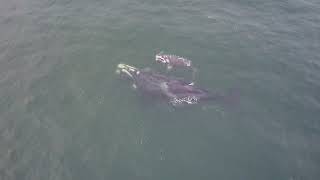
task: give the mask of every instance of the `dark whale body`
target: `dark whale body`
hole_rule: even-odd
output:
[[[166,76],[162,74],[146,69],[141,70],[134,67],[122,64],[118,64],[118,72],[122,72],[128,76],[129,76],[136,88],[143,93],[149,95],[166,98],[171,104],[175,106],[184,105],[198,104],[199,102],[207,100],[214,99],[218,95],[214,95],[207,90],[194,86],[193,84],[184,80],[180,78]]]

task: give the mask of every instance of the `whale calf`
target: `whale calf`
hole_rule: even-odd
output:
[[[214,94],[206,90],[196,86],[194,84],[177,77],[170,77],[153,71],[149,69],[140,69],[133,66],[127,65],[122,63],[117,65],[116,73],[122,75],[126,77],[132,81],[133,85],[136,89],[144,94],[159,97],[161,97],[174,106],[194,105],[204,101],[209,100],[215,99],[220,96],[218,94]]]

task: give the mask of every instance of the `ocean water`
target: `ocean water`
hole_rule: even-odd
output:
[[[98,0],[87,1],[81,0],[0,0],[0,180],[106,180],[140,179],[192,180],[197,179],[242,180],[247,179],[272,180],[315,180],[320,179],[320,0],[271,0],[267,1],[253,0]],[[201,86],[214,91],[225,92],[235,87],[239,92],[238,102],[233,106],[214,101],[208,105],[176,109],[165,104],[146,100],[131,89],[129,82],[122,81],[114,72],[116,65],[121,62],[140,67],[150,67],[162,72],[165,68],[154,62],[154,56],[159,50],[190,58],[199,70],[195,81]],[[170,72],[179,76],[184,72]]]

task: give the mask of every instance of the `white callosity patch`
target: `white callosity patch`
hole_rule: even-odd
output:
[[[157,54],[155,59],[156,59],[157,62],[162,62],[160,63],[168,64],[168,70],[169,68],[169,64],[171,68],[172,65],[173,66],[182,66],[191,67],[191,60],[186,59],[186,58],[175,55],[169,54],[164,54],[161,53]]]
[[[187,97],[179,98],[173,98],[170,102],[175,106],[186,104],[197,104],[198,102],[198,98],[194,96],[185,96]]]
[[[137,75],[141,72],[138,69],[132,66],[131,66],[124,64],[120,63],[122,64],[118,64],[116,72],[118,74],[124,73],[130,77],[133,78],[133,73],[136,73]]]

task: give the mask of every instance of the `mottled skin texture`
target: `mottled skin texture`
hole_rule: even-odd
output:
[[[158,54],[157,54],[155,58],[157,62],[159,62],[167,65],[167,68],[170,69],[174,67],[187,67],[191,68],[192,66],[192,65],[191,61],[185,58],[179,56],[167,54],[160,53]]]
[[[192,80],[190,81],[194,82],[197,70],[195,67],[193,67],[191,60],[190,60],[186,58],[175,55],[169,54],[164,54],[161,52],[157,54],[156,54],[155,58],[156,62],[157,62],[168,65],[167,66],[167,70],[171,70],[171,69],[179,67],[186,68],[192,71]]]

